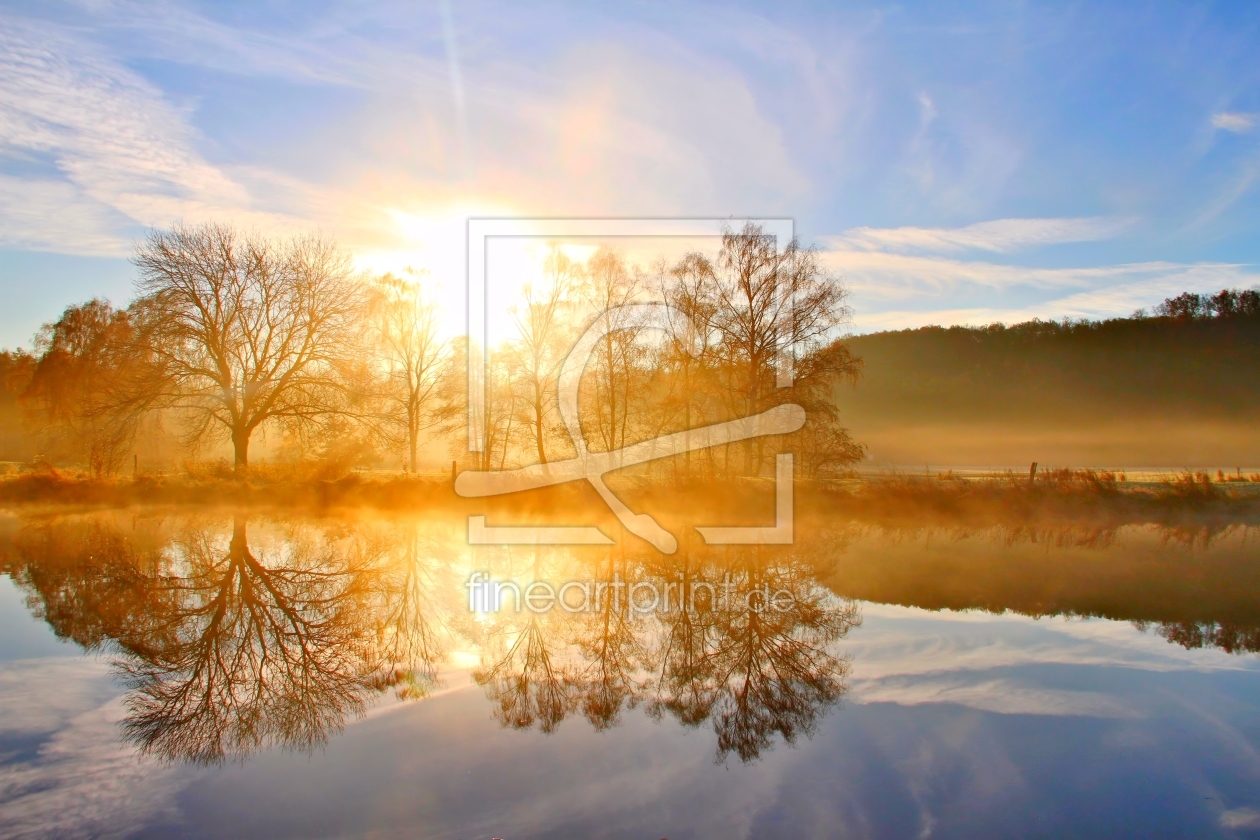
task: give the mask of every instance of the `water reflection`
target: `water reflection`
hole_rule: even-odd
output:
[[[143,520],[127,530],[116,516],[50,520],[27,525],[13,541],[14,575],[32,594],[35,607],[60,637],[72,639],[90,650],[106,649],[128,690],[123,735],[145,754],[206,764],[276,746],[308,750],[325,742],[349,717],[363,714],[374,695],[393,687],[403,696],[422,696],[435,683],[437,666],[444,656],[438,636],[432,557],[418,551],[415,527],[384,539],[366,529],[342,535],[306,526],[288,526],[258,547],[252,546],[247,518],[237,515],[226,529],[221,522]]]
[[[1260,653],[1260,565],[1257,561],[1257,528],[1227,523],[1187,526],[1090,527],[890,528],[856,522],[829,528],[831,549],[825,570],[819,566],[820,579],[834,591],[856,599],[931,609],[1010,611],[1029,616],[1095,617],[1129,622],[1186,648],[1213,647],[1232,653]]]
[[[265,565],[248,545],[246,520],[237,517],[227,546],[203,529],[178,536],[173,548],[180,567],[150,579],[159,606],[145,621],[123,628],[117,642],[122,655],[117,661],[129,688],[124,736],[146,753],[207,763],[275,744],[305,748],[319,744],[349,715],[362,713],[369,694],[382,678],[370,642],[367,602],[370,593],[364,565],[338,552],[326,552],[299,538],[277,562]]]
[[[579,711],[597,731],[616,726],[623,710],[646,702],[648,712],[658,718],[667,715],[692,728],[710,720],[717,737],[717,759],[734,752],[743,762],[755,759],[779,737],[789,743],[812,732],[817,721],[843,696],[849,664],[833,647],[860,621],[856,605],[818,585],[810,565],[798,556],[755,548],[704,553],[685,545],[674,555],[628,556],[616,548],[601,558],[575,563],[572,551],[550,558],[536,550],[531,576],[588,581],[596,591],[626,581],[676,596],[649,616],[633,615],[628,599],[602,598],[594,609],[571,613],[555,610],[517,622],[515,613],[498,613],[486,621],[482,645],[490,661],[473,675],[484,688],[504,726],[552,731],[565,717]],[[768,590],[795,593],[789,609],[769,609],[758,596]],[[514,573],[510,551],[488,564],[506,577]],[[701,597],[684,599],[676,593],[693,591]]]
[[[552,731],[567,717],[578,712],[598,731],[618,725],[623,711],[645,702],[656,716],[671,715],[691,727],[712,720],[721,757],[733,752],[747,762],[771,746],[776,736],[792,743],[843,695],[847,662],[828,648],[857,623],[857,609],[817,584],[803,562],[746,551],[701,559],[688,550],[677,567],[615,549],[597,554],[504,551],[483,561],[510,574],[572,574],[603,582],[679,579],[725,587],[729,610],[704,599],[653,616],[632,614],[628,600],[605,599],[600,609],[581,613],[513,611],[478,618],[468,612],[463,584],[472,561],[457,529],[423,522],[251,522],[243,515],[223,519],[100,515],[31,521],[11,539],[5,569],[30,594],[30,604],[59,636],[108,653],[127,690],[122,736],[146,754],[207,765],[275,746],[309,751],[391,688],[402,699],[423,699],[438,683],[438,669],[456,646],[476,653],[482,664],[472,672],[504,726]],[[768,586],[803,592],[792,610],[772,612],[741,596]]]
[[[729,550],[725,559],[683,571],[684,579],[733,584],[737,609],[680,610],[667,618],[658,688],[651,710],[657,714],[669,713],[683,723],[693,726],[712,716],[720,756],[731,750],[746,762],[768,748],[776,734],[789,743],[812,732],[821,712],[835,704],[844,693],[849,661],[834,652],[834,644],[859,623],[859,612],[853,600],[840,600],[816,582],[811,565],[792,553],[775,558],[766,548]],[[791,610],[757,608],[753,592],[794,592]]]
[[[842,640],[860,623],[859,600],[920,607],[1106,617],[1130,621],[1184,647],[1212,646],[1237,653],[1260,651],[1260,582],[1250,529],[996,529],[890,528],[850,522],[800,527],[796,546],[711,548],[684,541],[674,556],[630,548],[469,548],[461,521],[283,519],[226,515],[172,516],[113,513],[29,519],[3,537],[0,567],[26,591],[31,609],[61,637],[109,656],[127,689],[122,735],[145,755],[211,765],[273,747],[315,749],[385,693],[413,701],[431,695],[454,656],[476,659],[472,674],[502,726],[550,733],[572,716],[601,731],[616,727],[629,709],[715,732],[717,757],[754,761],[777,743],[808,737],[844,696],[850,668]],[[471,613],[465,583],[474,568],[504,580],[582,580],[597,584],[650,583],[659,591],[703,593],[642,615],[625,599],[604,598],[591,609]],[[791,609],[768,609],[755,593],[793,592]]]

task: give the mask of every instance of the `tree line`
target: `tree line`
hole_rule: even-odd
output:
[[[847,345],[865,361],[862,387],[846,398],[847,423],[859,433],[945,422],[1027,429],[1036,427],[1079,428],[1123,418],[1160,418],[1183,421],[1199,418],[1232,418],[1249,423],[1260,403],[1260,291],[1227,289],[1211,295],[1184,293],[1126,318],[1026,322],[980,326],[932,326],[854,336]],[[1152,452],[1149,463],[1168,463]]]
[[[863,455],[842,424],[832,393],[839,382],[856,380],[861,363],[836,336],[848,315],[845,287],[822,267],[815,251],[793,242],[782,248],[755,226],[726,231],[715,254],[694,253],[644,270],[607,246],[581,262],[552,246],[542,270],[512,310],[513,336],[487,351],[485,438],[480,453],[468,453],[461,433],[466,403],[466,339],[444,330],[431,279],[424,272],[369,277],[354,270],[348,255],[325,237],[307,234],[276,240],[219,223],[155,230],[135,248],[136,298],[122,309],[100,299],[72,306],[38,333],[32,352],[5,352],[0,358],[4,389],[0,409],[10,433],[20,420],[29,454],[50,462],[83,465],[94,477],[117,473],[132,460],[139,440],[161,438],[192,454],[230,445],[235,473],[248,472],[252,445],[264,436],[281,442],[291,458],[366,463],[397,452],[413,472],[436,441],[469,467],[496,468],[567,457],[574,449],[559,415],[557,385],[562,363],[580,334],[601,317],[607,328],[588,361],[578,394],[582,432],[591,451],[608,450],[673,431],[752,414],[788,401],[804,405],[810,421],[790,442],[755,440],[719,451],[679,457],[675,474],[758,474],[773,462],[773,448],[791,447],[809,475],[841,468]],[[672,317],[655,329],[622,317],[623,306],[649,299],[666,301]],[[792,355],[793,386],[777,388],[776,371]]]

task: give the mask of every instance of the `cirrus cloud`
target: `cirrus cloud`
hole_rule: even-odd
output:
[[[1104,240],[1114,237],[1133,224],[1133,219],[1101,216],[1080,218],[1012,218],[981,222],[958,228],[935,228],[913,227],[882,228],[859,227],[826,240],[829,247],[884,251],[955,252],[973,250],[1007,253],[1034,247],[1058,244]]]
[[[1211,123],[1214,128],[1229,131],[1235,133],[1246,133],[1252,130],[1260,118],[1260,114],[1239,112],[1221,112],[1212,115]]]
[[[1117,237],[1137,222],[1130,218],[1105,216],[1055,219],[999,219],[956,228],[857,228],[823,239],[822,261],[852,290],[855,310],[854,325],[861,331],[910,328],[932,324],[979,324],[1065,318],[1102,318],[1124,316],[1185,291],[1212,292],[1225,288],[1260,285],[1260,272],[1242,263],[1153,261],[1104,265],[1040,266],[1021,261],[999,262],[988,254],[1012,254],[1050,245],[1097,241]],[[967,252],[986,252],[986,258],[968,258]]]

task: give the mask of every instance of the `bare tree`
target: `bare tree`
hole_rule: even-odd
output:
[[[373,291],[373,310],[377,344],[386,368],[386,400],[390,407],[386,415],[396,425],[401,425],[408,450],[410,472],[416,472],[418,446],[421,433],[441,422],[439,391],[449,343],[442,338],[439,329],[438,308],[418,279],[406,280],[387,274],[376,281]]]
[[[661,293],[673,312],[665,326],[665,339],[659,347],[655,365],[664,384],[660,405],[666,416],[662,418],[662,427],[673,426],[688,430],[703,422],[717,418],[711,404],[714,400],[715,346],[716,331],[712,326],[715,315],[715,294],[709,289],[714,280],[713,265],[703,254],[690,253],[666,273],[662,265]],[[692,453],[688,451],[683,455],[684,475],[689,478],[692,473]]]
[[[587,260],[582,295],[585,303],[598,319],[604,319],[604,334],[596,346],[587,367],[594,388],[592,398],[586,401],[590,409],[584,412],[594,428],[606,452],[624,446],[631,417],[642,412],[632,412],[632,383],[640,372],[638,363],[637,340],[642,327],[631,322],[621,308],[635,301],[642,285],[639,276],[628,268],[621,253],[603,246]]]
[[[789,354],[809,352],[850,314],[845,302],[848,293],[839,280],[824,270],[814,249],[801,247],[795,239],[780,250],[762,228],[749,222],[740,232],[726,230],[708,289],[713,297],[713,325],[722,336],[718,348],[726,378],[726,395],[732,415],[751,415],[786,397],[776,397],[776,365],[784,363]],[[745,472],[755,474],[761,466],[763,440],[745,441]]]
[[[440,372],[437,393],[437,410],[441,417],[439,429],[450,436],[450,450],[452,455],[465,458],[472,468],[481,470],[500,469],[504,467],[513,444],[521,437],[520,432],[523,427],[515,422],[516,396],[512,391],[510,358],[513,354],[510,348],[497,348],[486,353],[485,400],[481,410],[485,431],[480,452],[468,452],[464,435],[467,405],[467,337],[461,336],[451,341],[445,364]]]
[[[354,366],[363,295],[352,277],[348,257],[325,238],[301,235],[282,242],[242,233],[225,224],[206,224],[153,232],[136,252],[141,298],[134,306],[168,375],[165,397],[187,415],[191,440],[219,434],[231,439],[237,473],[247,470],[251,436],[266,421],[277,421],[299,427],[324,422],[334,415],[345,416],[350,391],[344,374]]]
[[[518,337],[511,343],[511,362],[515,396],[524,423],[528,426],[540,463],[548,463],[546,444],[554,426],[558,399],[557,384],[562,363],[569,348],[567,342],[571,327],[568,316],[568,297],[581,270],[560,249],[553,249],[544,264],[545,282],[541,287],[525,286],[523,304],[512,312]]]

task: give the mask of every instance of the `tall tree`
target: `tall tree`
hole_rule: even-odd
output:
[[[813,248],[802,248],[795,239],[781,248],[760,226],[749,223],[741,231],[726,230],[708,289],[713,296],[713,325],[720,334],[719,351],[725,373],[728,408],[734,415],[749,416],[787,398],[775,389],[776,365],[791,364],[791,357],[815,349],[848,316],[847,291],[837,277],[826,272]],[[744,471],[753,475],[761,468],[763,440],[759,438],[744,442]]]
[[[523,427],[516,423],[517,398],[512,388],[511,374],[514,364],[512,348],[494,348],[485,353],[485,402],[481,409],[484,428],[481,450],[476,453],[465,450],[468,402],[467,381],[467,337],[462,335],[451,341],[446,360],[439,375],[439,383],[436,393],[437,411],[440,416],[439,431],[450,435],[450,454],[464,459],[472,468],[482,470],[503,469]]]
[[[555,422],[558,396],[557,385],[562,364],[569,349],[568,338],[571,332],[569,297],[580,275],[580,266],[575,264],[560,249],[554,249],[547,257],[544,267],[544,281],[540,286],[526,285],[522,304],[512,312],[517,336],[511,343],[511,363],[515,397],[523,420],[529,431],[540,463],[548,463],[547,442]]]
[[[237,473],[248,469],[250,437],[264,422],[277,421],[301,427],[346,415],[350,392],[345,373],[355,367],[363,302],[361,289],[352,276],[348,257],[325,238],[298,235],[284,242],[265,238],[216,223],[154,231],[137,250],[135,261],[140,270],[139,289],[143,296],[134,306],[167,373],[166,397],[187,415],[191,439],[220,435],[231,439]]]
[[[660,405],[665,414],[662,425],[688,430],[716,416],[711,404],[714,399],[715,347],[716,333],[712,326],[715,314],[715,295],[709,290],[714,278],[712,263],[702,254],[690,253],[666,272],[662,265],[661,296],[669,304],[672,314],[665,324],[665,339],[659,346],[655,362],[664,384]],[[684,475],[690,478],[692,473],[692,453],[688,450],[683,456]],[[706,452],[701,457],[711,457],[712,453]]]
[[[627,266],[623,255],[609,247],[601,247],[587,260],[582,293],[583,302],[603,324],[604,334],[595,347],[587,366],[593,389],[592,399],[586,401],[591,408],[584,413],[589,419],[605,451],[611,451],[626,444],[627,431],[632,415],[632,383],[639,372],[636,357],[637,339],[642,327],[630,321],[622,308],[636,300],[642,284],[638,275]]]
[[[441,421],[439,390],[449,345],[439,332],[438,308],[417,277],[408,281],[388,274],[374,283],[372,304],[378,349],[382,355],[381,361],[386,367],[386,383],[387,417],[393,421],[392,425],[401,426],[408,453],[410,472],[417,470],[417,452],[421,433]]]

